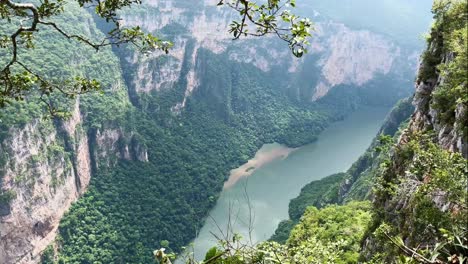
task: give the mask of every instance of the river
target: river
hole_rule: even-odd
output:
[[[228,229],[240,233],[246,240],[250,237],[253,242],[267,240],[274,232],[279,222],[288,218],[288,205],[290,200],[298,195],[302,187],[313,180],[317,180],[334,173],[346,171],[368,147],[378,131],[389,109],[385,108],[366,107],[356,111],[344,120],[333,124],[321,134],[316,142],[297,149],[289,149],[277,144],[265,145],[249,163],[231,173],[231,178],[221,194],[217,204],[211,212],[198,236],[194,241],[192,249],[196,259],[202,260],[207,250],[216,244],[216,239],[213,234],[220,236],[219,228],[225,233]],[[239,169],[247,172],[248,177],[239,177]],[[249,225],[251,230],[249,237]]]

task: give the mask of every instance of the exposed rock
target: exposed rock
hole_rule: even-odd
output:
[[[78,100],[71,116],[67,121],[54,123],[50,120],[35,120],[21,128],[12,128],[10,132],[11,137],[4,140],[0,145],[1,150],[8,154],[8,159],[5,165],[1,170],[2,190],[7,191],[12,190],[15,194],[14,199],[7,204],[2,203],[0,210],[0,263],[37,263],[40,258],[40,254],[55,238],[61,217],[88,187],[91,177],[91,152],[87,133],[82,127],[83,123]],[[137,160],[144,162],[148,161],[147,147],[131,133],[125,133],[120,129],[104,129],[101,133],[98,129],[96,136],[94,151],[100,166],[114,166],[118,159]]]
[[[466,122],[468,115],[467,110],[465,105],[461,103],[457,104],[455,111],[455,121],[451,124],[447,124],[441,121],[438,111],[431,106],[433,100],[432,93],[438,89],[444,82],[442,75],[436,79],[432,79],[422,82],[417,83],[413,104],[416,108],[409,126],[410,132],[423,131],[433,129],[437,136],[437,141],[442,148],[455,152],[461,152],[466,159],[468,156],[468,146],[466,140],[463,136],[463,126]],[[453,56],[447,56],[447,58],[451,58]],[[446,58],[445,63],[449,62]]]
[[[138,160],[144,162],[148,162],[148,157],[147,148],[138,141],[133,133],[127,133],[120,129],[105,129],[101,132],[99,129],[96,134],[96,145],[94,149],[94,155],[99,162],[95,165],[98,167],[101,166],[112,167],[116,165],[119,159],[130,160]]]
[[[57,134],[56,129],[49,120],[43,121],[36,120],[21,129],[12,129],[11,133],[12,137],[2,142],[2,147],[9,155],[9,160],[5,166],[2,184],[3,190],[13,190],[17,195],[10,203],[10,214],[0,217],[0,263],[36,263],[39,259],[39,254],[52,242],[55,237],[60,219],[70,206],[86,188],[90,179],[89,160],[86,150],[88,149],[87,140],[77,140],[77,148],[81,150],[77,157],[77,161],[71,160],[67,155],[63,147],[61,136]],[[76,136],[80,134],[76,129],[80,122],[80,118],[74,114],[66,126],[70,131],[75,129]],[[74,165],[79,174],[75,174]],[[80,135],[81,139],[86,138]]]
[[[184,33],[179,34],[173,41],[175,45],[168,55],[158,54],[147,56],[134,55],[127,59],[136,69],[136,73],[133,78],[134,88],[137,93],[145,93],[173,88],[180,78],[186,78],[187,82],[184,97],[171,108],[172,112],[179,113],[184,109],[187,99],[200,84],[196,75],[197,71],[196,56],[198,49],[203,48],[217,54],[226,53],[229,59],[238,62],[251,64],[263,71],[268,73],[274,66],[285,67],[291,74],[302,68],[305,60],[293,58],[286,45],[275,38],[244,38],[240,40],[232,41],[228,31],[229,25],[234,17],[232,11],[227,8],[220,8],[215,6],[215,1],[201,1],[187,6],[197,5],[197,10],[179,6],[186,1],[164,0],[153,0],[147,3],[148,9],[123,14],[123,23],[130,25],[142,25],[147,31],[158,32],[169,26],[174,25],[183,28]],[[396,63],[413,64],[417,61],[411,56],[403,58],[401,49],[385,37],[365,30],[353,30],[340,23],[330,22],[319,22],[315,25],[309,56],[319,57],[317,63],[321,71],[321,76],[317,82],[309,85],[311,97],[302,99],[314,101],[326,95],[330,89],[342,84],[350,84],[358,87],[364,85],[378,75],[385,75],[398,71],[398,67],[394,67]],[[188,76],[181,76],[182,66],[185,62],[188,66]],[[194,47],[188,47],[189,41],[194,41]],[[188,52],[192,52],[192,57],[184,56]]]
[[[345,25],[337,23],[322,23],[317,25],[319,34],[318,40],[314,40],[312,52],[326,52],[321,56],[320,63],[322,67],[322,80],[317,84],[315,92],[312,99],[316,100],[327,94],[329,90],[335,86],[342,84],[352,84],[357,86],[361,86],[371,80],[376,74],[380,73],[384,75],[388,74],[391,70],[395,59],[400,56],[400,49],[382,36],[363,30],[354,31],[348,28]],[[326,34],[321,32],[334,32]],[[328,48],[325,51],[324,46]]]
[[[175,46],[171,49],[170,55],[164,55],[160,53],[156,53],[149,55],[143,55],[135,53],[132,58],[127,58],[128,61],[133,64],[136,70],[136,75],[134,78],[133,82],[136,92],[141,93],[148,93],[154,90],[159,91],[163,89],[171,89],[178,80],[179,79],[183,61],[186,50],[187,39],[177,38],[175,42]]]
[[[420,162],[421,157],[405,149],[411,139],[416,135],[424,134],[431,137],[431,141],[441,148],[450,152],[460,152],[466,159],[468,155],[466,138],[463,134],[463,129],[468,119],[466,106],[461,103],[453,103],[455,108],[454,117],[442,119],[440,109],[436,108],[434,94],[440,89],[447,89],[444,85],[444,78],[437,69],[454,59],[454,54],[441,54],[443,42],[436,39],[429,44],[427,52],[432,59],[424,62],[420,70],[424,77],[420,76],[416,84],[416,90],[413,101],[415,109],[407,128],[400,137],[396,145],[390,153],[389,167],[382,176],[386,187],[392,186],[392,190],[380,195],[376,202],[379,214],[380,223],[385,222],[393,227],[402,238],[406,246],[413,248],[421,248],[425,247],[432,248],[439,243],[437,227],[432,224],[428,224],[423,231],[419,230],[421,223],[420,217],[424,217],[424,213],[418,212],[423,206],[427,211],[430,205],[438,209],[439,213],[456,212],[458,206],[450,201],[450,187],[442,191],[443,185],[434,184],[428,192],[418,192],[420,186],[430,183],[432,176],[430,172],[417,176],[413,172]],[[370,234],[364,243],[362,255],[368,259],[374,254],[384,251],[381,241]],[[429,201],[431,205],[415,203],[418,194],[424,194],[425,199]],[[421,147],[425,148],[422,140],[416,143]],[[431,219],[435,223],[440,219]],[[454,177],[452,174],[447,177]]]
[[[97,129],[96,136],[96,146],[93,153],[96,157],[97,162],[96,167],[103,166],[114,166],[119,158],[123,158],[124,155],[120,156],[121,154],[121,150],[125,148],[125,146],[121,147],[118,143],[122,136],[122,132],[117,129],[106,129],[102,131]]]
[[[324,64],[322,72],[327,81],[333,86],[344,83],[352,83],[359,86],[372,79],[375,73],[379,73],[387,74],[390,70],[392,66],[394,57],[399,56],[400,51],[391,43],[380,36],[364,30],[357,31],[353,31],[343,25],[335,24],[336,32],[326,43],[331,53]]]

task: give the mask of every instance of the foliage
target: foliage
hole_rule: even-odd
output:
[[[3,203],[8,204],[10,201],[16,197],[16,193],[12,190],[8,190],[6,191],[0,190],[0,203]]]
[[[383,159],[388,158],[386,154],[390,146],[396,139],[400,130],[405,126],[404,122],[409,117],[413,110],[410,98],[399,101],[389,114],[380,129],[379,136],[374,139],[370,146],[362,156],[344,173],[339,173],[328,176],[320,180],[312,182],[303,187],[298,197],[291,200],[289,206],[289,220],[282,221],[271,238],[271,240],[283,243],[287,240],[292,229],[304,213],[307,207],[312,206],[320,208],[330,204],[339,204],[357,200],[364,200],[370,197],[372,188],[379,172],[379,166]]]
[[[54,249],[52,245],[49,245],[43,252],[41,256],[41,263],[44,264],[53,264],[54,262]]]
[[[289,237],[291,231],[306,211],[309,206],[320,208],[329,204],[339,203],[339,190],[341,182],[345,179],[346,175],[345,173],[340,173],[328,176],[323,179],[311,182],[302,188],[299,196],[291,200],[289,204],[289,215],[290,219],[280,222],[272,237],[269,239],[283,244]]]
[[[35,103],[26,103],[14,102],[10,106],[5,108],[0,111],[0,142],[2,142],[6,137],[10,135],[10,129],[14,127],[22,127],[34,119],[40,117],[42,112],[41,106]]]
[[[468,243],[466,226],[456,227],[452,230],[440,229],[440,233],[442,234],[434,245],[422,245],[421,247],[415,248],[408,247],[396,229],[389,224],[384,222],[376,230],[373,235],[384,245],[385,249],[381,249],[381,252],[373,255],[371,259],[366,263],[374,264],[391,261],[390,259],[396,263],[407,264],[425,263],[425,264],[448,263],[464,263],[467,261],[468,247]]]
[[[454,59],[445,64],[441,64],[439,68],[441,75],[444,79],[443,83],[438,87],[434,94],[434,108],[439,110],[441,120],[445,123],[454,123],[456,108],[461,104],[466,106],[468,103],[468,97],[467,93],[468,89],[467,78],[466,65],[468,65],[468,24],[466,23],[459,29],[455,30],[450,34],[447,46],[449,47],[449,52],[453,54]],[[468,13],[465,9],[463,15],[466,15],[465,22],[468,18]],[[466,130],[466,124],[461,124]],[[465,8],[468,8],[465,2]],[[456,14],[447,14],[451,16]]]
[[[385,119],[380,129],[379,134],[388,135],[392,137],[398,135],[399,131],[406,127],[403,123],[407,122],[414,111],[414,107],[412,104],[413,99],[410,95],[410,97],[402,99],[396,103],[396,104]]]
[[[332,243],[337,241],[341,241],[339,259],[336,263],[353,263],[357,262],[359,247],[360,249],[360,241],[364,234],[366,228],[371,219],[371,203],[367,202],[352,202],[342,206],[332,205],[319,210],[310,206],[301,219],[300,223],[293,229],[287,243],[289,245],[300,245],[310,237],[314,237],[323,243]]]
[[[417,193],[423,195],[429,195],[439,191],[444,191],[448,202],[452,203],[452,206],[463,208],[467,200],[466,185],[466,162],[461,153],[453,153],[442,149],[431,141],[430,136],[422,135],[423,136],[415,135],[411,141],[405,147],[410,148],[413,155],[413,159],[411,164],[407,173],[419,180],[424,181],[425,184],[418,189]]]
[[[466,231],[466,220],[468,216],[468,211],[466,207],[467,198],[466,187],[466,159],[462,157],[461,153],[454,153],[443,149],[433,142],[433,134],[408,134],[408,141],[396,147],[394,157],[397,157],[399,169],[395,170],[391,162],[384,163],[384,168],[376,196],[379,215],[374,221],[374,235],[377,239],[380,248],[389,248],[394,247],[392,251],[388,250],[386,254],[375,255],[373,259],[394,259],[396,255],[407,256],[416,255],[412,258],[424,263],[434,263],[452,258],[461,259],[468,254],[466,240],[462,238]],[[387,212],[391,208],[402,202],[401,198],[405,200],[407,205],[395,213]],[[386,211],[379,211],[385,202]],[[448,233],[454,234],[449,239]],[[432,262],[424,260],[430,258]],[[405,244],[398,242],[404,240]]]
[[[100,83],[101,93],[90,93],[79,96],[80,107],[86,108],[81,111],[95,123],[95,119],[101,121],[105,119],[113,121],[119,112],[124,111],[128,104],[125,86],[117,86],[120,80],[119,62],[117,57],[112,52],[110,47],[103,47],[97,54],[93,49],[86,46],[75,46],[74,43],[54,34],[49,30],[42,30],[35,33],[36,48],[24,50],[18,55],[29,69],[43,77],[52,77],[61,83],[80,75],[79,80],[86,83],[90,80],[95,80],[94,84]],[[60,93],[51,93],[47,95],[41,95],[29,90],[27,101],[12,101],[0,110],[0,139],[4,139],[8,134],[9,129],[15,127],[21,128],[25,124],[33,120],[38,119],[49,113],[44,111],[50,110],[55,115],[65,119],[69,117],[78,98],[71,96],[65,96]],[[80,9],[78,5],[69,3],[61,16],[54,18],[57,23],[63,24],[63,29],[75,33],[86,30],[90,32],[89,37],[98,38],[105,36],[91,23],[84,24],[79,21],[92,21],[92,16]],[[3,24],[0,28],[0,32],[5,32],[8,28]],[[2,57],[1,62],[7,57]]]
[[[290,10],[284,10],[284,7],[296,7],[296,0],[271,0],[261,4],[257,4],[256,2],[247,0],[220,0],[218,5],[226,5],[238,12],[241,16],[240,21],[233,21],[230,25],[229,32],[233,34],[234,40],[242,36],[263,36],[269,34],[277,35],[281,39],[287,42],[292,52],[296,57],[300,57],[307,52],[306,46],[309,45],[308,39],[311,35],[310,32],[312,25],[309,19],[301,19],[297,15],[292,14]],[[249,28],[254,28],[255,30],[250,31]]]
[[[456,108],[460,105],[466,106],[468,102],[468,90],[466,65],[468,65],[468,5],[465,1],[449,0],[439,0],[434,2],[433,10],[435,21],[428,41],[429,49],[423,54],[419,80],[424,81],[436,78],[440,76],[442,81],[433,94],[433,101],[431,106],[438,111],[440,120],[444,124],[453,124],[455,120]],[[460,123],[462,132],[466,138],[466,124]],[[467,118],[465,115],[462,120]]]
[[[346,173],[338,173],[317,181],[312,182],[303,187],[299,196],[295,198],[290,201],[289,210],[289,214],[292,220],[298,220],[304,213],[307,207],[314,206],[320,208],[328,204],[338,203],[339,199],[339,189],[341,182],[345,179]]]
[[[291,231],[297,223],[297,221],[294,221],[290,219],[286,220],[284,220],[279,223],[274,233],[269,240],[284,244],[287,240],[289,237]]]
[[[0,73],[0,82],[2,86],[0,96],[0,107],[4,107],[13,100],[23,100],[32,92],[39,94],[41,99],[49,96],[53,91],[58,91],[63,95],[73,98],[78,94],[100,89],[99,83],[93,79],[84,78],[78,75],[67,79],[49,78],[31,68],[22,57],[24,50],[34,50],[37,44],[34,40],[39,30],[44,30],[56,36],[61,36],[67,39],[76,41],[91,47],[97,51],[106,46],[132,43],[145,53],[158,49],[167,52],[172,44],[142,31],[140,27],[127,28],[121,27],[117,14],[117,10],[136,4],[140,4],[139,0],[128,0],[106,1],[106,2],[82,0],[77,1],[78,5],[85,9],[93,7],[96,15],[111,23],[115,26],[104,36],[98,40],[95,36],[89,36],[82,32],[67,31],[63,24],[56,20],[57,16],[63,15],[70,6],[68,1],[59,0],[55,1],[46,1],[38,3],[19,3],[8,0],[0,2],[0,19],[9,25],[7,29],[1,31],[0,46],[2,55],[11,58],[1,60],[2,66]],[[27,27],[21,22],[26,19],[30,20]]]
[[[263,264],[284,263],[288,264],[317,263],[357,263],[359,242],[363,235],[365,228],[371,217],[370,211],[371,207],[369,202],[353,202],[342,206],[334,205],[321,209],[310,207],[301,219],[300,223],[294,228],[286,244],[269,241],[254,245],[243,242],[237,234],[230,237],[220,238],[218,246],[210,249],[207,253],[204,261],[198,263],[189,256],[180,256],[184,262],[190,264]],[[163,261],[163,257],[158,257],[160,263],[169,263]]]
[[[375,219],[369,227],[370,237],[374,242],[370,252],[364,253],[368,260],[370,254],[372,263],[390,262],[405,263],[465,263],[468,252],[468,242],[466,238],[468,213],[466,185],[467,181],[466,160],[461,153],[448,151],[437,144],[438,138],[432,129],[424,131],[408,131],[403,134],[398,145],[383,151],[387,157],[383,160],[376,190]],[[457,109],[466,107],[467,24],[468,6],[465,1],[447,1],[443,0],[434,2],[433,9],[435,20],[428,42],[428,49],[423,56],[423,60],[418,79],[434,86],[434,91],[428,97],[432,99],[429,105],[437,115],[437,124],[442,127],[457,127],[463,131],[455,131],[462,135],[462,142],[466,140],[466,116],[463,116],[463,111],[456,113]]]

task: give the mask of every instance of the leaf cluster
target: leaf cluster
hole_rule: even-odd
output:
[[[307,39],[311,36],[312,24],[310,20],[305,18],[301,18],[291,13],[286,7],[296,7],[296,0],[270,0],[265,3],[259,4],[254,1],[244,0],[228,0],[230,1],[221,0],[217,5],[226,5],[238,12],[240,16],[240,20],[234,20],[230,25],[229,32],[233,35],[234,39],[250,36],[262,36],[272,34],[287,42],[290,49],[294,56],[300,57],[307,53],[307,47],[310,43]]]

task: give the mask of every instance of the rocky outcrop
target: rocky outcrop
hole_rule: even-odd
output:
[[[367,260],[381,256],[381,261],[392,262],[398,254],[411,255],[420,261],[422,256],[430,256],[434,258],[431,262],[438,263],[464,263],[459,258],[466,247],[466,221],[468,213],[466,209],[466,164],[468,156],[467,127],[468,118],[466,102],[464,93],[457,93],[458,89],[462,91],[467,89],[466,76],[458,79],[453,77],[459,72],[466,73],[466,39],[457,40],[461,48],[459,52],[454,52],[454,47],[451,43],[456,37],[457,31],[466,32],[466,2],[447,1],[444,9],[434,9],[436,20],[431,31],[427,50],[423,53],[413,103],[415,110],[406,129],[398,139],[397,143],[387,153],[385,168],[381,174],[375,201],[376,217],[368,235],[363,244],[362,257]],[[452,243],[446,236],[461,236],[458,243]],[[400,243],[390,243],[391,236],[401,239]],[[382,232],[386,234],[386,239],[378,238]],[[424,247],[427,251],[418,250]]]
[[[312,99],[316,100],[327,94],[330,89],[341,84],[351,84],[359,87],[371,80],[378,74],[386,75],[391,71],[395,60],[401,56],[400,48],[384,37],[365,30],[352,30],[344,25],[337,23],[322,23],[317,26],[319,34],[318,38],[314,43],[313,47],[321,47],[317,50],[316,48],[313,52],[324,52],[320,59],[319,63],[322,69],[322,77],[317,86]],[[323,47],[327,47],[326,51]]]
[[[455,107],[455,118],[453,123],[447,123],[442,121],[440,117],[440,113],[432,107],[433,99],[432,94],[440,87],[441,87],[444,81],[442,75],[427,81],[417,83],[416,87],[416,91],[413,103],[416,109],[409,127],[409,131],[414,132],[421,131],[434,130],[437,136],[437,141],[441,147],[453,152],[461,152],[466,159],[468,156],[468,145],[466,137],[463,136],[464,125],[468,119],[468,114],[466,105],[462,103],[458,103]]]
[[[31,63],[31,70],[41,72],[48,77],[60,75],[63,79],[72,78],[71,74],[95,79],[101,83],[103,94],[92,93],[81,97],[75,101],[68,101],[59,94],[54,94],[50,100],[70,109],[70,117],[66,119],[58,119],[50,115],[35,96],[32,101],[13,103],[0,110],[0,263],[39,263],[41,252],[54,241],[61,218],[74,202],[88,189],[97,157],[93,150],[100,147],[95,145],[96,127],[102,127],[102,123],[119,127],[117,120],[130,104],[127,97],[118,58],[112,52],[110,47],[104,48],[97,53],[79,45],[75,46],[58,35],[52,34],[45,29],[41,29],[42,33],[35,38],[38,49],[34,49],[34,54],[25,52],[25,56],[37,58],[49,56],[50,64],[45,67],[40,63]],[[58,16],[57,21],[63,22],[63,30],[69,30],[71,25],[76,30],[82,29],[84,34],[92,39],[103,37],[90,13],[70,2],[67,6],[66,18]],[[144,144],[137,141],[128,147],[129,156],[142,160],[148,160]],[[101,129],[104,134],[106,129]]]
[[[20,129],[12,129],[9,133],[13,136],[2,142],[2,150],[8,153],[8,159],[3,169],[2,182],[2,190],[14,192],[14,197],[9,203],[9,213],[0,217],[0,263],[32,263],[38,261],[40,253],[54,240],[60,219],[70,206],[86,189],[89,183],[91,175],[88,141],[86,135],[78,128],[82,122],[77,109],[70,120],[64,124],[65,134],[59,134],[62,128],[58,127],[50,120],[35,120]],[[66,149],[65,137],[73,138],[75,151],[72,156]]]
[[[144,162],[148,162],[148,155],[146,146],[138,140],[136,135],[132,133],[127,133],[120,129],[104,129],[103,131],[97,130],[95,138],[95,142],[96,144],[93,153],[95,157],[97,169],[101,166],[108,167],[112,167],[116,165],[119,159],[139,161]]]
[[[54,241],[60,220],[64,214],[70,207],[86,190],[90,183],[93,168],[100,166],[114,166],[119,159],[136,160],[144,162],[148,161],[148,155],[146,147],[134,133],[125,133],[120,129],[105,129],[99,130],[94,134],[88,132],[83,123],[82,113],[79,100],[77,100],[68,120],[34,119],[21,128],[17,127],[9,129],[9,136],[0,143],[4,161],[0,169],[1,189],[1,194],[9,194],[8,202],[0,198],[0,263],[37,263],[43,250]]]

